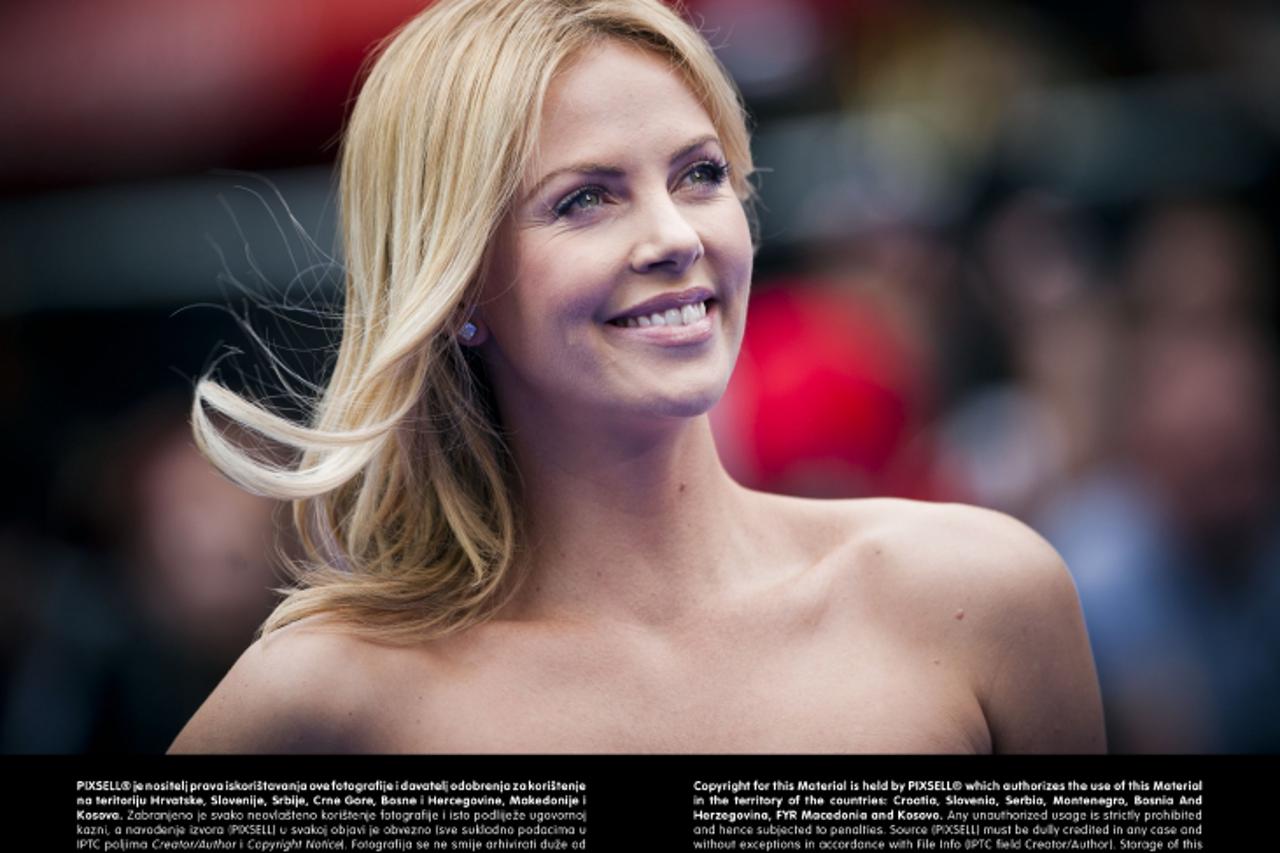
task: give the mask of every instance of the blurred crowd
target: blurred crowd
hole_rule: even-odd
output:
[[[1103,689],[1110,745],[1117,752],[1277,752],[1280,743],[1280,417],[1276,350],[1280,143],[1280,13],[1270,4],[1181,0],[1096,7],[1075,3],[699,0],[686,4],[740,84],[757,125],[761,237],[753,301],[740,364],[713,421],[726,466],[756,488],[830,498],[881,495],[978,503],[1018,516],[1057,547],[1076,579]],[[238,219],[232,238],[214,240],[215,269],[168,260],[175,290],[140,285],[157,250],[155,234],[124,214],[219,203],[196,177],[215,169],[250,170],[274,187],[313,167],[321,200],[343,105],[365,49],[418,4],[406,2],[166,3],[125,0],[101,5],[17,3],[0,14],[0,110],[12,115],[0,153],[0,410],[9,483],[0,504],[0,752],[153,751],[162,750],[242,648],[272,604],[281,557],[292,549],[285,508],[242,493],[213,472],[194,449],[186,419],[192,380],[222,347],[244,349],[235,367],[254,388],[254,341],[228,311],[178,309],[259,289],[287,302],[318,260],[282,246],[281,216]],[[302,353],[304,372],[323,370],[325,335],[266,336]],[[98,243],[82,212],[91,206],[124,225]],[[218,134],[183,132],[203,103],[218,120]],[[313,275],[307,297],[323,302],[332,283]],[[95,22],[105,28],[93,51],[76,53]],[[162,86],[144,60],[172,65]],[[281,321],[279,311],[251,317],[258,328]],[[56,64],[44,87],[22,85]],[[85,132],[110,124],[103,144]],[[249,43],[235,33],[269,29]]]

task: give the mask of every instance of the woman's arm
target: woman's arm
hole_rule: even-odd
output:
[[[1000,568],[987,574],[985,594],[992,598],[995,616],[989,619],[979,641],[983,646],[975,690],[988,723],[995,753],[1098,753],[1106,750],[1102,705],[1095,668],[1075,586],[1065,564],[1048,543],[1021,523],[997,514],[985,513]]]

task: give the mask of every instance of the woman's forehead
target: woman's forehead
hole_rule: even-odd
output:
[[[617,160],[639,150],[674,150],[691,139],[716,134],[716,128],[695,94],[665,56],[614,40],[605,40],[571,58],[553,80],[547,92],[539,122],[535,154],[526,175],[531,186],[539,176],[574,163],[600,159]]]

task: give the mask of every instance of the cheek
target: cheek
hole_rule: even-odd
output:
[[[598,228],[559,234],[521,246],[518,256],[518,281],[515,287],[531,321],[553,325],[564,323],[580,324],[584,320],[594,319],[606,301],[618,273],[620,260],[608,230]]]
[[[708,224],[705,241],[708,254],[719,269],[719,274],[723,276],[726,284],[732,284],[737,290],[745,292],[749,287],[753,264],[754,252],[749,225],[745,211],[736,200],[726,205],[726,209],[712,222]]]
[[[601,242],[573,234],[562,234],[540,240],[528,239],[517,242],[503,269],[504,278],[493,280],[487,291],[484,313],[501,347],[514,357],[518,350],[523,359],[540,358],[540,354],[563,358],[566,346],[571,348],[598,310],[609,281]]]

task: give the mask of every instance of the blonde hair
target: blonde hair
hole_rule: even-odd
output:
[[[735,191],[745,204],[751,194],[749,136],[737,91],[701,36],[659,0],[441,0],[402,27],[388,42],[373,65],[352,112],[342,148],[340,186],[347,287],[342,336],[332,375],[303,426],[276,414],[207,377],[197,385],[192,417],[197,443],[214,464],[246,490],[290,501],[306,557],[290,564],[294,581],[263,627],[264,633],[313,615],[328,614],[348,629],[380,641],[409,642],[471,625],[492,614],[511,589],[520,536],[516,478],[480,368],[465,355],[455,333],[477,298],[489,246],[532,157],[545,93],[555,73],[574,55],[602,39],[620,40],[665,56],[707,110],[724,146]],[[224,418],[296,453],[292,464],[274,463],[216,424]]]

